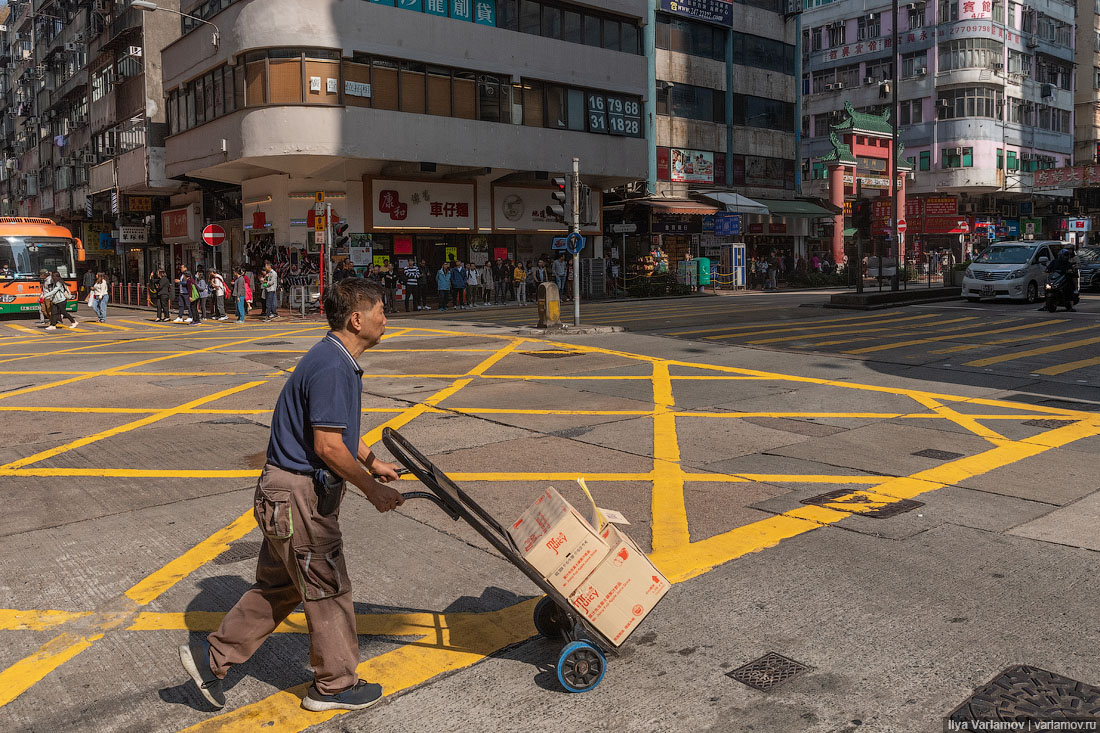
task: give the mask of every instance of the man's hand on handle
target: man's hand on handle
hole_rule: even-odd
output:
[[[371,479],[369,486],[360,486],[361,491],[380,513],[384,513],[392,510],[404,503],[404,499],[401,493],[390,487],[384,485]]]

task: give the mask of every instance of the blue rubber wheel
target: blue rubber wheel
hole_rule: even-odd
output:
[[[595,688],[601,682],[606,670],[606,659],[599,649],[587,641],[575,641],[565,646],[560,654],[557,666],[557,676],[561,684],[567,691],[575,693],[586,692]]]

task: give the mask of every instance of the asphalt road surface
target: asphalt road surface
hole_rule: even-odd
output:
[[[311,676],[303,617],[293,614],[249,662],[232,670],[226,710],[210,712],[179,667],[175,645],[212,629],[251,581],[260,538],[251,515],[252,487],[264,454],[273,403],[295,361],[326,331],[316,320],[191,326],[151,323],[149,314],[113,310],[107,323],[46,334],[25,321],[0,321],[0,407],[9,436],[0,449],[0,487],[9,501],[1,517],[0,728],[7,730],[178,731],[499,731],[939,731],[948,715],[974,715],[980,688],[1026,692],[997,702],[1005,716],[1034,696],[1040,717],[1099,686],[1097,608],[1100,422],[1095,349],[1075,342],[1097,337],[1095,299],[1075,314],[1042,314],[1026,306],[951,303],[868,313],[821,309],[821,294],[772,294],[596,305],[585,318],[628,325],[630,332],[546,339],[520,337],[511,319],[528,323],[532,308],[394,317],[385,342],[364,354],[364,431],[376,443],[384,426],[395,427],[503,522],[510,522],[549,484],[580,505],[576,477],[584,477],[600,505],[626,514],[630,533],[675,585],[609,665],[602,684],[584,695],[564,692],[554,672],[562,642],[537,638],[530,619],[538,590],[469,528],[420,501],[383,516],[350,491],[341,515],[360,631],[361,676],[383,684],[387,699],[367,712],[340,715],[308,713],[298,705]],[[739,677],[771,688],[764,692],[729,675],[770,653],[782,656]]]

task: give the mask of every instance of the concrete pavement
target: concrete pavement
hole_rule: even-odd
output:
[[[0,482],[15,501],[0,522],[0,540],[10,561],[0,572],[11,606],[0,614],[0,723],[13,729],[75,726],[86,730],[297,730],[316,724],[323,730],[584,729],[653,730],[932,730],[978,686],[1011,663],[1030,663],[1094,685],[1100,639],[1091,624],[1097,557],[1087,520],[1100,485],[1087,461],[1100,441],[1100,423],[1087,408],[1025,403],[1016,385],[955,385],[935,371],[888,375],[867,361],[622,333],[548,341],[516,338],[513,329],[395,318],[388,340],[365,356],[364,428],[374,440],[384,424],[398,428],[505,521],[550,482],[579,503],[574,477],[584,475],[601,505],[622,510],[632,522],[631,534],[677,584],[591,694],[567,695],[546,668],[557,659],[553,643],[529,639],[533,587],[471,531],[424,504],[384,517],[349,497],[343,519],[360,617],[362,674],[383,683],[391,699],[371,712],[328,719],[296,708],[309,674],[305,638],[296,618],[234,673],[226,712],[207,713],[173,661],[173,644],[213,626],[249,582],[259,539],[247,510],[272,404],[288,368],[324,331],[312,323],[157,328],[138,320],[132,327],[32,335],[13,329],[0,342],[0,404],[14,438],[4,451]],[[767,695],[732,681],[724,673],[772,650],[813,668]],[[884,520],[863,514],[913,498],[924,505]],[[846,493],[817,506],[801,502],[836,489]]]

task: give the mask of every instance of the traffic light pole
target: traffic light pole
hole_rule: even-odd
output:
[[[579,171],[579,158],[574,157],[572,161],[572,196],[571,213],[572,231],[579,234],[581,226],[580,217],[580,193],[581,189]],[[573,274],[574,326],[580,326],[580,282],[581,274],[579,260],[579,249],[573,253]]]
[[[333,238],[332,204],[326,202],[325,240],[322,249],[321,257],[322,261],[322,269],[321,274],[323,283],[321,288],[322,296],[322,302],[324,290],[332,287],[332,274],[331,261],[328,262],[329,266],[326,266],[326,259],[330,257],[332,248]]]

